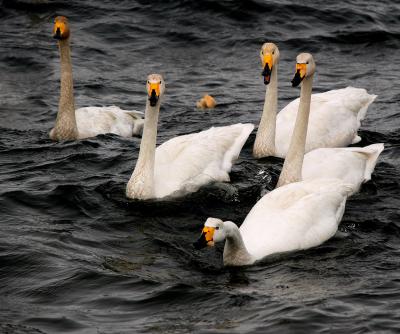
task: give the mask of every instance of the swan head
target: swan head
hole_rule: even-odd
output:
[[[63,16],[57,16],[54,21],[53,32],[53,37],[56,39],[60,40],[64,40],[69,38],[70,34],[69,26],[67,18]]]
[[[196,249],[201,249],[207,246],[211,247],[214,246],[215,242],[220,242],[226,239],[226,234],[224,228],[224,223],[222,220],[215,218],[208,218],[205,223],[200,238],[193,244]]]
[[[296,72],[294,77],[292,80],[292,87],[296,87],[301,83],[304,78],[312,76],[315,73],[316,65],[312,55],[309,53],[301,53],[297,56],[296,61]]]
[[[165,83],[163,77],[159,74],[150,74],[147,79],[146,88],[147,88],[148,98],[149,102],[152,107],[156,106],[159,102],[164,93],[165,89]]]
[[[260,56],[263,69],[262,74],[262,75],[264,79],[264,84],[267,85],[269,84],[271,76],[272,68],[278,64],[279,58],[279,50],[277,46],[273,43],[268,42],[263,44],[260,52]]]

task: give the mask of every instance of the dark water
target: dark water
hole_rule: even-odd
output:
[[[354,0],[342,2],[316,1],[311,5],[293,1],[165,1],[99,1],[79,0],[45,2],[2,0],[0,11],[0,332],[9,333],[305,333],[338,333],[397,332],[400,327],[400,221],[399,169],[400,33],[400,6],[398,1],[378,1]],[[282,164],[278,159],[252,160],[251,151],[254,134],[250,137],[232,174],[232,183],[211,185],[184,199],[164,202],[130,202],[124,198],[125,185],[135,164],[140,140],[107,135],[75,142],[53,143],[47,138],[57,111],[59,84],[59,61],[56,43],[51,37],[52,20],[57,15],[67,15],[71,23],[76,106],[116,104],[124,108],[143,109],[145,102],[144,82],[148,73],[159,72],[165,76],[167,91],[159,122],[159,144],[176,135],[202,130],[214,125],[259,121],[264,95],[258,54],[262,42],[273,40],[280,46],[280,107],[299,95],[299,90],[289,87],[296,54],[302,51],[313,52],[318,66],[314,92],[354,85],[380,96],[371,107],[362,128],[363,144],[385,142],[386,146],[371,181],[348,204],[339,236],[314,249],[280,258],[273,258],[250,268],[228,269],[222,268],[222,247],[201,252],[194,251],[191,244],[198,236],[204,221],[209,215],[241,222],[262,193],[271,189]],[[205,92],[215,95],[219,104],[214,111],[199,111],[194,108],[195,102]]]

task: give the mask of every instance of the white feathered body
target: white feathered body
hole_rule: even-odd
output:
[[[305,153],[314,149],[324,147],[344,147],[357,142],[361,139],[357,134],[361,121],[365,116],[368,107],[374,100],[376,96],[367,93],[365,89],[349,87],[343,89],[333,90],[323,93],[313,94],[311,98],[311,106],[308,127]],[[277,114],[275,145],[275,156],[283,158],[286,156],[290,143],[290,139],[293,132],[299,106],[299,98],[290,103]]]
[[[231,170],[233,162],[237,159],[242,148],[250,134],[255,127],[251,124],[239,124],[228,126],[216,127],[197,133],[180,136],[171,139],[157,147],[155,157],[154,180],[154,193],[155,197],[159,198],[173,194],[180,195],[196,191],[201,186],[214,181],[229,181],[229,173]]]
[[[352,193],[357,192],[362,184],[371,179],[371,175],[374,170],[378,157],[384,148],[384,144],[380,143],[367,146],[362,148],[358,147],[338,148],[322,148],[311,151],[304,156],[302,171],[302,180],[310,180],[320,178],[338,178],[344,182],[352,185],[353,189]]]
[[[336,179],[316,179],[288,184],[272,191],[261,198],[251,210],[240,228],[241,235],[248,251],[256,261],[261,259],[271,254],[307,249],[321,244],[333,236],[336,232],[343,215],[348,194],[352,191],[352,187]]]
[[[107,107],[87,107],[76,109],[75,114],[79,139],[97,136],[97,135],[111,133],[124,137],[131,137],[134,135],[141,135],[143,126],[143,120],[140,112],[123,110],[116,106],[109,106]]]

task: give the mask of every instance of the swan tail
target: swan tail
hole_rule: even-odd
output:
[[[132,111],[128,110],[124,110],[117,107],[114,107],[120,109],[118,110],[129,116],[133,119],[133,122],[132,135],[141,135],[143,131],[144,124],[144,120],[143,117],[144,113],[139,111],[133,110]]]
[[[372,104],[377,97],[377,95],[369,94],[365,91],[366,95],[366,100],[363,105],[360,109],[357,116],[358,121],[361,122],[365,118],[369,105]]]
[[[140,118],[137,119],[136,118],[133,124],[132,134],[135,135],[142,135],[144,126],[144,119]]]
[[[352,151],[360,153],[366,155],[367,159],[366,163],[366,167],[364,173],[364,178],[363,183],[364,183],[370,180],[376,164],[379,157],[381,153],[384,149],[384,144],[382,143],[377,143],[379,144],[374,144],[361,148],[356,147],[352,148],[348,148]]]
[[[359,135],[355,135],[351,143],[351,144],[355,144],[359,143],[362,139]]]
[[[369,105],[376,99],[377,95],[369,94],[365,89],[361,88],[357,88],[349,86],[343,89],[336,90],[331,92],[336,92],[338,100],[341,100],[345,107],[353,112],[357,117],[358,122],[360,122],[365,118]]]
[[[236,137],[230,147],[226,152],[224,156],[223,161],[222,167],[225,171],[230,172],[233,163],[238,157],[244,145],[254,128],[254,125],[249,123],[244,124],[240,123],[231,126],[233,131],[236,127],[240,129],[239,133],[236,132]]]

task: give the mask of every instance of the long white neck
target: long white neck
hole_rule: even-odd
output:
[[[301,181],[302,168],[305,151],[306,140],[310,108],[312,89],[313,75],[305,78],[302,83],[299,107],[295,125],[290,144],[278,182],[277,187],[279,187],[291,183]]]
[[[155,156],[157,132],[157,128],[160,105],[160,100],[155,107],[150,106],[149,100],[147,101],[145,115],[145,119],[143,132],[138,159],[132,175],[127,185],[126,194],[128,198],[147,199],[154,197],[154,174]]]
[[[61,68],[61,78],[59,107],[55,126],[51,133],[52,139],[59,140],[70,140],[78,138],[78,132],[75,115],[75,108],[73,90],[73,81],[69,39],[68,39],[59,41],[60,60]]]
[[[245,245],[239,229],[235,223],[228,221],[224,221],[224,229],[226,232],[226,239],[223,256],[224,265],[229,266],[235,266],[248,265],[253,263],[254,261],[253,257],[249,253]]]
[[[278,79],[277,70],[278,64],[275,64],[272,69],[271,78],[270,82],[267,86],[266,90],[264,107],[260,123],[258,129],[253,149],[253,156],[257,158],[271,156],[275,155],[275,134],[276,128],[277,106],[278,83]]]

